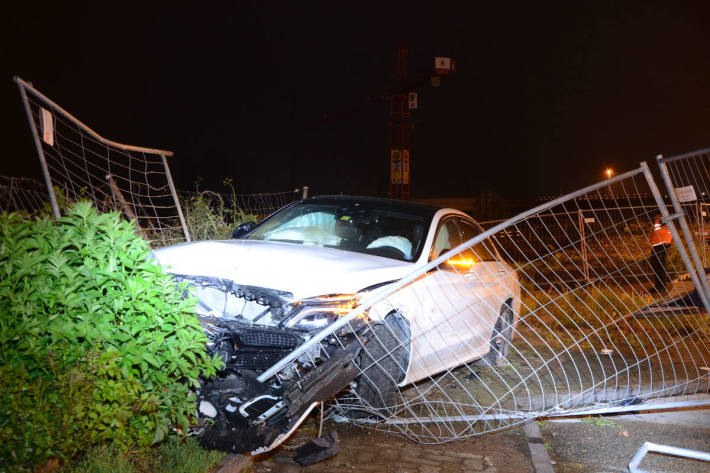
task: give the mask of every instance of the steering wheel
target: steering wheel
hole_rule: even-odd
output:
[[[379,256],[398,259],[407,260],[407,255],[403,251],[395,247],[391,246],[380,246],[382,247],[370,248],[369,253]]]

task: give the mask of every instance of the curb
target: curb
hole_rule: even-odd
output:
[[[542,439],[541,433],[537,424],[535,421],[527,423],[523,427],[524,433],[527,439],[533,465],[536,473],[555,473],[545,445]]]
[[[251,465],[251,458],[244,455],[238,454],[228,454],[215,465],[215,473],[242,473],[243,470]]]

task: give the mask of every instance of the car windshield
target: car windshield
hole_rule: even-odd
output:
[[[319,246],[391,258],[404,261],[415,261],[421,252],[432,215],[417,208],[409,209],[405,206],[379,205],[375,202],[310,202],[306,201],[288,207],[273,215],[248,234],[245,239]]]

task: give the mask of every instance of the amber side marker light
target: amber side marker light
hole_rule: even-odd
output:
[[[452,266],[458,268],[464,268],[468,269],[472,268],[476,261],[472,258],[454,258],[447,260],[447,263]]]

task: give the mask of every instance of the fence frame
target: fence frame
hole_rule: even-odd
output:
[[[160,156],[165,170],[168,183],[179,217],[185,238],[189,243],[190,237],[176,192],[166,157],[170,157],[174,155],[173,151],[129,145],[113,141],[103,137],[94,131],[55,102],[34,88],[31,83],[27,82],[15,75],[14,80],[19,88],[26,115],[29,123],[38,157],[40,162],[55,219],[61,216],[52,184],[51,178],[37,128],[31,110],[27,94],[28,92],[38,99],[47,103],[58,113],[98,141],[106,145],[127,151],[141,152]]]
[[[709,314],[710,286],[708,283],[703,264],[699,257],[690,231],[686,221],[685,214],[682,209],[668,170],[667,163],[678,160],[695,156],[709,150],[708,149],[667,158],[665,158],[660,154],[656,157],[660,172],[673,206],[674,212],[684,216],[680,219],[680,223],[688,250],[693,261],[693,265],[686,265],[697,290],[702,300],[706,310]],[[672,237],[677,238],[676,233]]]

